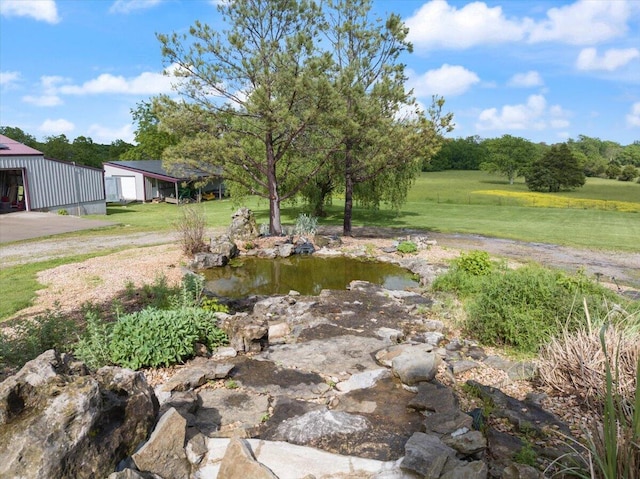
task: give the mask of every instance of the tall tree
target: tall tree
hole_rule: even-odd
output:
[[[61,134],[56,136],[56,135],[45,137],[41,150],[45,157],[60,160],[69,161],[73,161],[73,147],[66,136],[67,135]]]
[[[340,149],[332,155],[338,167],[330,171],[341,173],[345,197],[343,227],[343,235],[351,235],[354,196],[359,189],[362,200],[376,203],[385,198],[397,204],[405,197],[410,184],[420,167],[416,168],[416,162],[429,146],[435,146],[436,132],[450,127],[452,116],[440,114],[444,100],[435,97],[429,120],[417,109],[414,100],[405,89],[404,65],[398,60],[402,52],[412,52],[412,46],[406,39],[408,31],[398,15],[392,14],[384,21],[371,15],[371,0],[335,0],[330,3],[326,35],[336,66],[334,85],[340,99],[335,115],[340,118],[338,129]]]
[[[191,27],[188,35],[158,35],[165,63],[177,65],[175,73],[180,80],[176,87],[184,98],[177,110],[166,97],[157,102],[162,123],[176,131],[182,121],[202,128],[181,139],[178,145],[166,149],[163,158],[169,163],[186,163],[210,169],[212,173],[222,173],[225,179],[245,191],[268,199],[270,208],[270,233],[281,234],[280,206],[282,201],[295,196],[322,166],[322,162],[312,163],[299,148],[305,135],[311,136],[327,122],[321,118],[328,110],[327,104],[331,92],[323,72],[331,66],[329,57],[319,53],[314,42],[323,15],[320,7],[310,0],[246,0],[219,3],[218,8],[228,29],[222,33],[198,21]]]
[[[175,135],[166,131],[162,131],[159,127],[159,120],[153,109],[153,101],[143,101],[138,104],[135,109],[130,110],[134,121],[137,125],[135,132],[135,137],[136,145],[123,151],[120,155],[122,160],[158,160],[162,158],[162,153],[167,147],[177,144],[178,140]]]
[[[36,149],[40,149],[41,146],[34,136],[25,132],[21,129],[17,127],[1,126],[0,129],[0,134],[8,137],[18,142]]]
[[[484,142],[489,152],[489,159],[480,165],[482,170],[503,175],[508,178],[509,184],[513,184],[516,177],[521,176],[527,170],[529,166],[536,158],[537,148],[533,143],[523,138],[504,134],[501,138],[489,139]]]
[[[526,183],[528,188],[533,191],[541,191],[556,192],[566,189],[573,189],[585,185],[585,176],[577,160],[566,143],[558,145],[554,145],[545,153],[543,157],[533,163],[526,174]]]

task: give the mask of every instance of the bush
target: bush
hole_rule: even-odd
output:
[[[411,254],[416,252],[417,250],[417,246],[414,242],[408,241],[403,241],[398,245],[397,250],[399,253],[406,254]]]
[[[317,218],[306,214],[300,214],[297,219],[294,231],[296,235],[315,235],[317,231],[317,225],[318,221]]]
[[[226,342],[226,335],[215,326],[215,317],[213,313],[200,308],[186,307],[180,309],[168,310],[147,309],[120,317],[114,325],[109,348],[111,362],[134,370],[145,366],[158,367],[179,363],[193,356],[195,342],[202,342],[210,348],[214,348]]]
[[[615,294],[594,282],[589,280],[580,272],[574,275],[530,265],[513,270],[509,270],[484,276],[480,290],[467,305],[466,329],[484,343],[490,345],[511,346],[523,352],[535,353],[543,343],[556,334],[564,327],[573,330],[586,321],[582,308],[575,308],[575,299],[585,297],[598,313],[606,308],[605,298],[612,302],[617,298]]]
[[[57,311],[47,311],[46,314],[30,319],[23,320],[12,327],[10,333],[0,332],[0,363],[9,367],[20,367],[45,351],[52,348],[63,350],[75,341],[76,326],[74,321]]]
[[[202,209],[197,206],[182,206],[180,209],[181,215],[175,224],[179,234],[182,250],[185,255],[192,256],[197,253],[208,251],[208,246],[204,238],[206,222]]]
[[[468,253],[461,254],[454,262],[456,268],[466,273],[476,276],[480,276],[488,274],[492,271],[493,265],[487,252],[475,250]]]
[[[638,170],[632,165],[627,165],[622,168],[622,169],[618,177],[619,182],[620,181],[633,181],[633,180],[637,175],[638,177]]]

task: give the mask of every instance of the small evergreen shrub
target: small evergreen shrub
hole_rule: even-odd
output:
[[[201,342],[211,349],[227,342],[226,335],[215,326],[215,317],[213,313],[200,308],[185,307],[180,309],[170,310],[159,310],[150,308],[120,317],[114,325],[109,348],[110,358],[113,363],[136,370],[145,366],[158,367],[179,363],[193,356],[195,342]]]
[[[304,235],[302,236],[311,235],[315,235],[317,231],[317,226],[318,220],[316,217],[305,214],[300,214],[297,219],[294,231],[296,235]]]
[[[416,244],[414,242],[408,241],[403,241],[397,246],[397,250],[399,253],[406,254],[411,254],[417,252],[418,249]]]

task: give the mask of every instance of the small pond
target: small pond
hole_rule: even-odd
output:
[[[335,257],[320,257],[313,255],[294,255],[287,258],[266,259],[251,257],[234,260],[232,265],[207,270],[203,272],[206,279],[205,288],[216,295],[232,298],[240,298],[252,295],[263,295],[286,294],[293,289],[304,295],[317,295],[324,289],[335,289],[344,290],[352,280],[362,280],[377,284],[391,290],[403,290],[420,285],[411,272],[394,264],[365,261],[341,256]]]

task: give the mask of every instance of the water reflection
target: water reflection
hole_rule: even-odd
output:
[[[287,294],[291,290],[295,290],[305,295],[318,295],[322,289],[345,289],[352,280],[362,280],[381,285],[387,289],[400,290],[418,286],[418,282],[413,279],[413,275],[407,270],[392,264],[377,262],[368,262],[346,257],[324,257],[301,255],[295,255],[290,257],[273,259],[243,258],[232,266],[209,269],[204,272],[206,280],[206,289],[218,295],[233,298],[237,298],[255,295]]]

